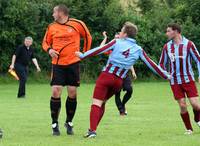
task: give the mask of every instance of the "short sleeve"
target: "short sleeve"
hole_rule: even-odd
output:
[[[21,46],[18,46],[15,50],[14,55],[16,55],[16,57],[18,57],[21,51]]]
[[[31,50],[31,57],[30,55],[31,59],[35,58],[35,56],[34,49],[31,48],[30,52]]]

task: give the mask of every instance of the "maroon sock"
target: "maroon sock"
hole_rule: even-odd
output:
[[[200,110],[197,110],[193,109],[194,116],[194,120],[195,122],[199,122],[200,120]]]
[[[96,131],[98,124],[98,123],[100,120],[102,111],[101,107],[100,107],[96,105],[92,105],[91,107],[90,116],[90,130],[92,131]]]
[[[187,130],[193,130],[192,126],[190,121],[189,114],[188,112],[184,113],[181,113],[181,117],[184,123]]]
[[[105,110],[105,104],[103,104],[101,108],[101,111],[99,120],[97,124],[97,127],[102,118],[104,114]]]

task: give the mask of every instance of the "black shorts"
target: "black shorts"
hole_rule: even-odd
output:
[[[52,65],[52,77],[50,85],[53,86],[51,85],[56,85],[67,86],[65,85],[74,86],[79,86],[80,84],[80,77],[79,73],[80,75],[79,67],[79,63],[80,62],[68,65],[64,66],[66,65]]]

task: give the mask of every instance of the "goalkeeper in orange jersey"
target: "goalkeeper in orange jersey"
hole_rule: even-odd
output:
[[[42,45],[45,52],[50,55],[52,62],[52,77],[51,82],[52,94],[50,98],[50,107],[52,122],[52,134],[56,136],[60,135],[59,124],[59,115],[61,107],[61,97],[63,88],[66,87],[67,91],[67,97],[65,103],[66,115],[66,119],[64,125],[66,129],[66,133],[69,135],[74,135],[73,126],[72,122],[77,108],[77,89],[80,84],[80,76],[79,65],[80,59],[75,56],[75,52],[80,50],[80,42],[82,38],[84,40],[83,45],[83,51],[86,51],[90,49],[92,38],[88,29],[84,22],[80,20],[76,19],[70,17],[69,12],[69,8],[66,6],[61,4],[54,7],[52,16],[54,17],[54,22],[49,25],[46,31]]]

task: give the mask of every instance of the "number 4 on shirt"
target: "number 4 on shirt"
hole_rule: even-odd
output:
[[[127,58],[129,57],[130,49],[130,47],[129,49],[123,52],[122,51],[122,55],[126,56],[124,57]]]

